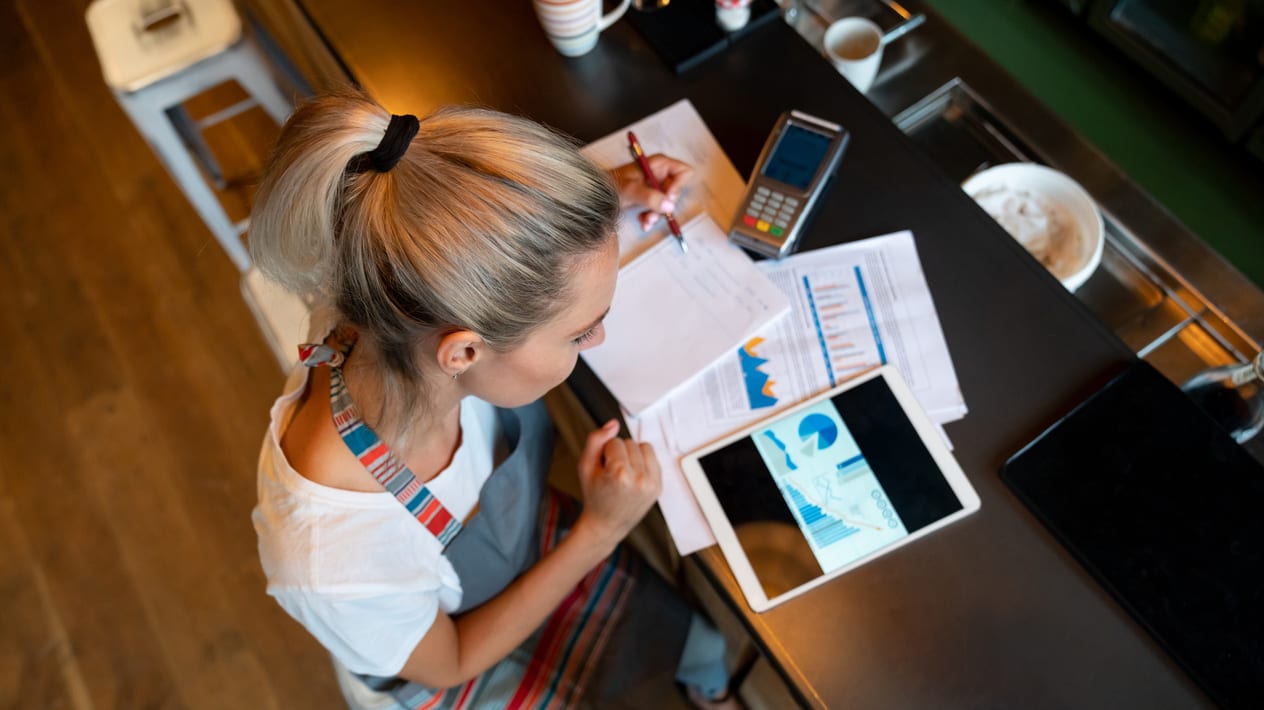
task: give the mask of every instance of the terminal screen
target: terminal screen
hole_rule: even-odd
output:
[[[825,157],[832,142],[831,136],[808,130],[793,124],[788,124],[766,164],[762,174],[766,177],[773,179],[802,190],[807,189]]]

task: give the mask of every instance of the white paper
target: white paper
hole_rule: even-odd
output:
[[[674,104],[586,146],[581,152],[600,167],[609,170],[632,161],[626,132],[634,132],[647,155],[661,153],[689,164],[694,168],[694,175],[677,201],[676,218],[682,226],[705,212],[727,233],[745,190],[745,183],[688,99],[682,99]],[[668,231],[664,219],[648,232],[642,231],[637,220],[638,210],[631,210],[621,218],[618,230],[622,263],[627,263],[666,236]]]
[[[606,341],[599,347],[584,351],[582,356],[626,411],[636,415],[666,398],[670,393],[694,379],[751,334],[788,310],[788,299],[741,249],[737,248],[705,213],[682,227],[690,248],[683,254],[674,240],[663,240],[620,269],[614,298],[606,321]]]
[[[714,543],[708,526],[694,502],[678,462],[683,455],[875,366],[892,363],[901,372],[930,418],[939,425],[965,416],[966,409],[911,233],[906,231],[764,262],[758,265],[791,300],[791,312],[753,335],[661,406],[642,416],[642,431],[661,433],[653,442],[663,470],[665,492],[659,503],[680,553],[685,555]],[[668,491],[683,491],[691,501],[665,501]]]

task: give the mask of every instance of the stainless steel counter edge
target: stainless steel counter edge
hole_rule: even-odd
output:
[[[926,14],[926,24],[889,47],[884,66],[867,97],[890,117],[958,76],[987,101],[992,111],[1040,153],[1041,160],[1079,181],[1113,219],[1128,230],[1141,247],[1185,282],[1184,286],[1198,292],[1257,349],[1264,347],[1264,293],[1118,168],[1109,158],[1078,134],[1001,67],[921,0],[902,0],[909,12]],[[934,61],[918,61],[933,54]]]

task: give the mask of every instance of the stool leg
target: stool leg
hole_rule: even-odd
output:
[[[237,43],[230,51],[232,55],[229,61],[229,71],[243,88],[253,97],[278,125],[283,125],[293,109],[293,104],[282,92],[273,73],[268,69],[268,59],[256,44],[248,39]]]
[[[201,162],[212,183],[219,189],[223,189],[226,185],[222,170],[202,136],[199,127],[181,103],[165,110],[169,120],[188,148]]]
[[[228,217],[214,192],[203,177],[190,153],[186,149],[179,135],[162,111],[154,111],[133,101],[125,94],[119,94],[119,102],[208,227],[240,271],[246,271],[250,265],[250,258],[235,226]]]

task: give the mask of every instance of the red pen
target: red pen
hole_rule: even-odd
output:
[[[630,149],[640,168],[648,184],[660,192],[665,192],[661,184],[652,171],[640,144],[633,132],[629,131],[627,135]],[[683,253],[688,251],[686,242],[679,225],[672,214],[665,214],[666,221],[671,232],[676,239]]]

